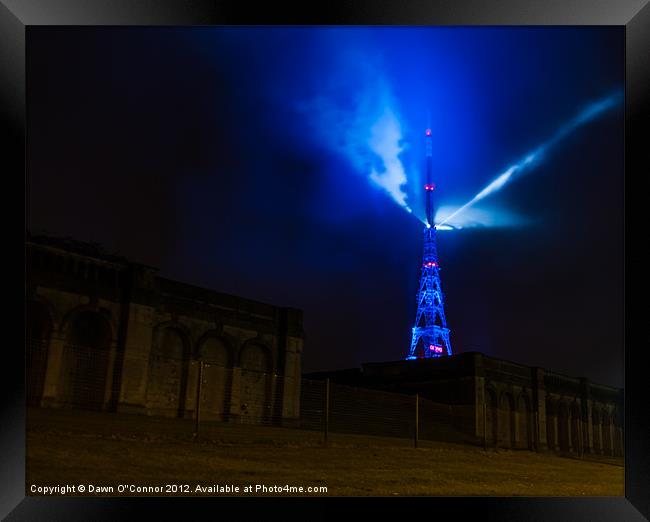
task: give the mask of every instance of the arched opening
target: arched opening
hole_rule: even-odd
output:
[[[112,337],[110,324],[102,314],[96,311],[86,310],[76,314],[69,325],[64,354],[65,362],[64,366],[66,374],[64,380],[64,388],[66,392],[62,398],[66,402],[76,407],[87,409],[99,410],[103,409],[105,398],[109,350]]]
[[[566,452],[569,451],[570,442],[569,435],[569,406],[564,402],[560,402],[558,405],[557,415],[558,429],[558,444],[560,451]]]
[[[187,381],[189,362],[189,343],[185,335],[180,329],[172,327],[166,327],[157,331],[150,357],[150,365],[147,389],[147,400],[150,411],[154,414],[183,417],[185,413],[185,403],[187,391]]]
[[[257,343],[251,343],[244,346],[240,354],[241,380],[240,407],[240,419],[246,423],[268,423],[271,419],[271,406],[272,364],[271,355],[266,347]]]
[[[38,406],[42,398],[47,365],[49,343],[52,329],[52,322],[46,305],[37,301],[30,301],[27,308],[26,325],[26,387],[27,405]]]
[[[503,393],[500,400],[498,421],[499,433],[499,443],[500,447],[511,448],[515,446],[515,407],[514,400],[511,394],[507,393]]]
[[[198,358],[204,363],[201,393],[201,417],[207,420],[227,420],[231,399],[230,389],[232,376],[230,352],[224,340],[218,337],[210,336],[203,340],[199,347]]]
[[[524,392],[519,396],[517,405],[518,423],[518,434],[519,436],[518,447],[525,449],[532,449],[531,411],[530,402]]]

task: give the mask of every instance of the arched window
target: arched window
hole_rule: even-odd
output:
[[[74,315],[68,327],[67,340],[64,352],[65,363],[64,392],[63,400],[76,407],[99,410],[104,407],[107,392],[106,385],[108,362],[108,355],[112,336],[109,321],[98,311],[85,310]]]

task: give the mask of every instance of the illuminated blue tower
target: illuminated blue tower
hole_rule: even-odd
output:
[[[426,222],[424,230],[423,253],[423,261],[421,269],[419,289],[417,295],[417,310],[409,354],[405,359],[416,359],[436,357],[451,355],[452,351],[444,311],[444,299],[441,287],[436,241],[436,229],[434,221],[433,193],[435,185],[432,179],[433,175],[432,154],[432,141],[431,130],[427,129],[425,133],[426,139],[426,183],[424,187],[426,195]]]

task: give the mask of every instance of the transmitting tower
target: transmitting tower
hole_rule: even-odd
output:
[[[416,359],[436,357],[451,355],[452,351],[444,311],[444,301],[439,274],[440,270],[436,242],[436,229],[434,221],[433,193],[436,187],[433,181],[432,148],[432,132],[428,128],[425,132],[426,146],[426,183],[424,187],[426,196],[426,222],[424,230],[423,251],[423,260],[421,269],[419,289],[417,295],[417,310],[410,349],[406,359]]]

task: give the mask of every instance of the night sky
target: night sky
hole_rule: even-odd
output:
[[[305,330],[304,372],[351,367],[367,362],[402,359],[409,348],[421,251],[425,127],[433,131],[437,206],[453,208],[462,205],[589,105],[624,87],[624,33],[621,27],[540,28],[28,28],[28,33],[28,116],[27,227],[34,233],[45,232],[100,243],[109,251],[158,268],[165,277],[269,303],[303,309]],[[565,136],[532,169],[477,205],[485,220],[481,226],[438,232],[442,283],[454,352],[471,351],[623,387],[623,106],[620,102]],[[395,180],[405,175],[402,206],[373,180],[373,173]]]

